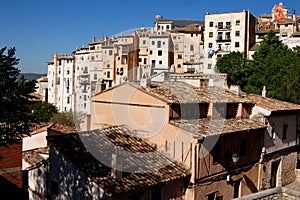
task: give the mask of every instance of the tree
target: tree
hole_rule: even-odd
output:
[[[293,86],[294,72],[296,68],[296,55],[294,51],[282,43],[276,35],[274,31],[269,31],[261,43],[259,50],[253,54],[253,60],[246,65],[245,74],[247,78],[247,83],[244,89],[246,92],[260,94],[264,85],[267,89],[267,96],[269,97],[278,99],[286,101],[292,101],[290,92],[291,88],[289,87]]]
[[[75,115],[73,114],[75,113],[69,112],[64,112],[60,113],[54,113],[50,120],[52,122],[57,122],[64,125],[68,126],[77,127],[79,125],[79,121]]]
[[[32,113],[31,116],[33,119],[34,120],[38,122],[49,122],[54,113],[57,113],[57,109],[53,104],[46,102],[41,102],[37,104],[36,104]]]
[[[246,58],[245,58],[243,53],[239,52],[232,52],[229,54],[227,54],[217,60],[216,67],[216,71],[220,73],[227,73],[228,75],[227,79],[228,83],[228,85],[239,85],[242,87],[243,87],[245,80],[245,75],[244,70],[246,62]]]
[[[29,103],[30,93],[34,92],[35,88],[35,81],[27,81],[22,77],[18,79],[18,77],[20,70],[15,67],[19,63],[19,59],[15,58],[15,48],[9,48],[5,47],[0,50],[0,113],[1,111],[0,120],[0,143],[6,143],[12,141],[19,140],[24,134],[28,134],[31,120],[28,114],[29,111],[27,106]]]

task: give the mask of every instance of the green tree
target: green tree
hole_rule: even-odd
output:
[[[253,60],[246,65],[245,74],[247,81],[246,85],[244,88],[245,92],[252,93],[261,94],[262,87],[266,85],[267,91],[267,96],[269,97],[287,101],[292,101],[292,98],[290,92],[291,87],[293,87],[294,71],[296,68],[296,55],[294,51],[282,43],[276,35],[274,31],[270,31],[264,38],[262,42],[258,51],[253,54]]]
[[[220,73],[226,73],[228,74],[227,81],[228,81],[228,85],[240,85],[243,89],[243,87],[245,83],[245,74],[244,70],[246,62],[246,58],[245,58],[243,53],[239,52],[232,52],[230,53],[225,55],[217,60],[216,67],[216,71]]]
[[[19,63],[19,59],[15,58],[15,48],[9,48],[5,47],[0,50],[0,113],[1,111],[0,120],[0,142],[5,143],[11,141],[19,140],[24,134],[28,134],[31,120],[28,114],[29,110],[28,108],[30,93],[34,92],[35,88],[35,80],[31,81],[27,81],[22,77],[18,79],[18,77],[20,70],[15,67]]]
[[[57,113],[57,109],[53,104],[46,102],[41,102],[37,104],[36,104],[33,111],[31,115],[33,119],[34,120],[38,122],[49,122],[54,113]]]
[[[79,125],[79,120],[75,117],[73,112],[63,112],[61,113],[57,112],[59,113],[54,113],[50,120],[52,122],[57,122],[64,125],[69,126],[77,127],[75,126]]]

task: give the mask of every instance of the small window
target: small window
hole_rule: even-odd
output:
[[[179,64],[178,63],[177,68],[181,68],[181,64]]]
[[[286,124],[284,125],[283,126],[282,139],[287,139],[287,133],[288,125]]]
[[[109,55],[112,55],[112,52],[114,51],[110,50],[109,51]]]
[[[152,41],[152,45],[155,45],[155,41]]]
[[[194,45],[190,45],[190,51],[194,51]]]
[[[162,56],[162,50],[159,50],[158,52],[158,56]]]
[[[147,64],[147,58],[144,58],[144,64]]]
[[[236,31],[235,36],[239,37],[240,35],[240,31]]]
[[[240,20],[236,20],[236,25],[239,26],[240,24]]]
[[[239,42],[235,42],[235,47],[240,47]]]
[[[223,22],[218,22],[218,29],[223,29]]]
[[[161,41],[157,41],[157,48],[161,48]]]
[[[211,69],[212,68],[212,64],[208,64],[207,69]]]
[[[222,150],[221,152],[221,146],[219,145],[215,145],[214,149],[213,150],[213,163],[219,163],[221,160],[222,155],[221,154]]]
[[[162,65],[162,61],[160,59],[159,64]]]
[[[149,54],[152,55],[152,50],[150,50]]]
[[[179,50],[179,44],[175,44],[175,50]]]
[[[211,43],[209,43],[208,46],[208,48],[212,48],[213,44]]]
[[[143,44],[146,44],[146,40],[143,40]]]
[[[209,22],[209,27],[213,27],[213,22]]]
[[[182,54],[178,54],[178,59],[182,59]]]
[[[108,71],[107,74],[107,78],[110,78],[110,71]]]
[[[209,32],[209,37],[212,38],[213,36],[213,32]]]

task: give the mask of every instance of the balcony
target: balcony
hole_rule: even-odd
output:
[[[223,38],[219,37],[216,39],[216,42],[231,42],[231,37],[227,37]]]
[[[226,31],[231,30],[231,25],[222,26],[224,25],[220,26],[216,26],[216,27],[218,30],[219,31],[223,31],[221,30]]]

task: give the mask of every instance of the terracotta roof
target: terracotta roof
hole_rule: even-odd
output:
[[[199,103],[220,102],[245,102],[243,98],[232,93],[227,90],[216,87],[206,87],[198,88],[184,82],[178,81],[168,81],[160,83],[152,83],[150,87],[144,88],[143,86],[138,88],[168,103]]]
[[[49,122],[45,123],[39,123],[31,124],[31,128],[30,131],[31,129],[30,135],[34,135],[40,133],[44,131],[48,131],[46,130],[55,123],[52,122]]]
[[[76,127],[68,126],[58,123],[53,123],[49,128],[48,126],[48,130],[52,133],[49,133],[49,135],[54,135],[59,134],[57,135],[64,134],[68,134],[77,132],[77,131]]]
[[[294,20],[292,19],[286,19],[282,20],[278,20],[277,23],[280,24],[293,24],[294,22]]]
[[[120,193],[147,188],[151,186],[182,178],[189,178],[190,174],[188,170],[168,158],[159,152],[152,146],[143,141],[142,139],[135,137],[133,133],[123,126],[116,126],[108,128],[72,134],[49,137],[50,141],[50,144],[55,143],[55,148],[58,150],[93,181],[101,187],[106,193],[106,195],[111,196],[116,193]],[[123,172],[121,180],[111,177],[111,172],[112,168],[110,167],[112,155],[116,150],[116,146],[120,153],[118,154],[122,159],[122,165],[119,166]],[[109,164],[104,164],[106,159]],[[95,157],[100,158],[98,161]]]
[[[257,121],[248,119],[240,119],[236,118],[228,119],[217,119],[213,120],[209,118],[208,118],[203,119],[187,120],[182,119],[178,120],[171,120],[170,123],[171,124],[180,128],[188,131],[194,134],[194,137],[205,137],[215,135],[225,134],[244,131],[264,128],[266,127],[265,125]]]
[[[260,47],[261,46],[257,43],[253,45],[250,49],[250,51],[258,51]]]
[[[276,111],[300,111],[300,105],[288,102],[282,101],[276,99],[265,97],[259,96],[261,95],[252,94],[248,94],[244,97],[258,106],[273,112]]]
[[[30,164],[30,167],[35,166],[45,160],[45,157],[41,156],[41,154],[45,154],[48,155],[49,153],[49,148],[47,147],[45,148],[40,148],[27,151],[25,151],[22,153],[22,157],[26,162]]]

